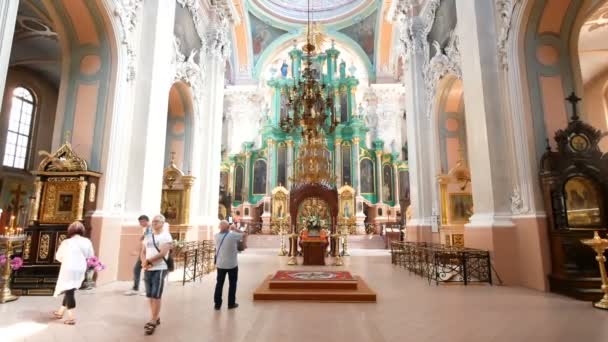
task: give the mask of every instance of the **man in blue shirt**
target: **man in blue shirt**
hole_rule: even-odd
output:
[[[239,232],[235,225],[230,226],[228,222],[224,220],[219,223],[220,232],[215,235],[216,257],[215,261],[217,272],[217,281],[214,296],[215,309],[219,310],[222,303],[222,293],[226,275],[227,273],[229,280],[228,303],[228,309],[233,309],[238,307],[236,300],[236,293],[238,273],[238,263],[237,259],[238,251],[237,244],[242,239],[244,234]]]
[[[125,292],[125,295],[132,296],[130,295],[135,295],[139,293],[139,288],[142,268],[141,263],[139,256],[141,252],[141,244],[139,244],[138,250],[134,252],[138,257],[136,260],[133,270],[133,286],[131,290]],[[140,240],[143,241],[144,237],[151,229],[149,223],[149,219],[147,215],[141,215],[138,219],[140,226],[142,230],[142,234]],[[143,296],[146,293],[142,293]]]

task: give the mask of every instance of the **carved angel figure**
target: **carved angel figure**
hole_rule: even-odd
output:
[[[48,166],[46,171],[57,171],[55,172],[64,171],[75,171],[79,169],[79,164],[77,161],[65,158],[64,156],[58,157],[54,156],[50,153],[46,151],[42,150],[38,152],[39,156],[49,159],[50,164]]]

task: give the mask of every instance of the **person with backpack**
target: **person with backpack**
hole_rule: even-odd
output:
[[[146,335],[152,335],[157,327],[160,323],[160,317],[161,301],[165,280],[169,272],[173,267],[173,263],[169,253],[171,249],[173,240],[168,230],[163,229],[165,222],[165,217],[162,215],[155,215],[152,221],[152,230],[147,233],[144,237],[141,258],[142,269],[145,271],[144,280],[146,287],[146,296],[149,300],[151,315],[151,319],[144,327]]]
[[[215,235],[216,256],[215,261],[217,272],[217,277],[214,295],[215,310],[220,310],[222,303],[222,293],[226,275],[228,275],[229,280],[228,301],[228,309],[234,309],[238,307],[236,300],[236,294],[238,274],[238,243],[243,239],[244,235],[237,229],[235,225],[231,225],[224,220],[219,223],[220,232]]]

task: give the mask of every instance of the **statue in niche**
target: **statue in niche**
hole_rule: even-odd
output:
[[[344,206],[344,215],[346,218],[350,218],[351,216],[351,211],[350,204],[351,203],[347,202],[346,203]]]
[[[288,66],[285,60],[284,59],[281,68],[281,74],[283,78],[287,77],[288,70]]]

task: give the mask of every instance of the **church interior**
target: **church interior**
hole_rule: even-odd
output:
[[[156,339],[230,341],[608,341],[608,276],[606,270],[608,240],[608,0],[0,0],[0,341],[104,340],[112,341]],[[141,215],[162,216],[168,225],[175,270],[168,274],[158,330],[153,337],[144,336],[141,329],[149,308],[144,296],[126,296],[142,245]],[[53,297],[61,266],[57,251],[72,236],[67,227],[80,221],[102,267],[88,264],[77,297],[78,325],[58,324],[48,315],[59,302]],[[225,221],[244,236],[238,243],[238,310],[213,310],[219,225]]]

